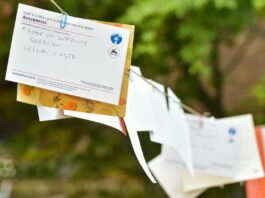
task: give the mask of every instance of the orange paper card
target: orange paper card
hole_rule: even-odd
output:
[[[249,198],[264,198],[265,196],[265,177],[262,178],[253,180],[251,180],[246,182],[246,197]],[[265,167],[265,157],[264,152],[265,144],[264,142],[265,128],[260,127],[256,127],[256,136],[260,154],[261,159],[263,167],[263,170]]]

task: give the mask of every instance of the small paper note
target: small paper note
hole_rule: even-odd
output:
[[[123,77],[129,40],[130,31],[125,29],[103,24],[93,21],[69,16],[67,19],[67,24],[65,28],[60,28],[60,22],[64,16],[61,14],[29,6],[21,4],[19,4],[12,42],[6,77],[7,80],[54,91],[107,103],[118,105],[120,97]]]
[[[140,68],[132,66],[131,67],[130,78],[129,85],[126,114],[125,118],[124,118],[126,123],[131,123],[138,132],[141,131],[150,131],[154,129],[155,123],[150,103],[150,100],[148,96],[148,92],[150,92],[150,85],[146,83],[141,74]]]
[[[179,99],[175,95],[171,89],[168,89],[169,101],[169,109],[168,109],[165,96],[164,90],[164,86],[153,81],[151,81],[158,90],[154,89],[150,86],[151,91],[149,95],[149,99],[151,103],[153,113],[155,122],[155,129],[151,132],[150,136],[152,141],[165,145],[173,147],[177,151],[191,173],[193,173],[193,166],[191,149],[190,132],[186,118]]]
[[[73,111],[64,110],[64,115],[76,118],[82,119],[99,123],[112,127],[120,131],[122,131],[122,129],[120,123],[119,118],[114,116],[98,115],[98,114],[85,113]]]
[[[159,155],[151,161],[148,164],[152,172],[160,185],[164,190],[170,198],[195,198],[201,194],[204,190],[204,189],[199,190],[190,192],[184,192],[183,189],[181,179],[181,172],[178,166],[178,165],[173,162],[166,162],[162,155]]]
[[[69,118],[68,116],[64,115],[62,110],[59,110],[55,108],[45,107],[39,106],[37,108],[40,122],[41,121],[49,121],[53,120],[64,119]]]
[[[193,176],[186,172],[183,173],[183,182],[184,190],[187,191],[197,190],[203,188],[207,188],[217,186],[254,179],[260,178],[264,176],[264,174],[261,162],[259,155],[257,143],[255,135],[255,130],[252,115],[248,114],[250,115],[245,115],[226,118],[220,119],[218,120],[224,123],[233,123],[239,126],[238,134],[239,136],[240,146],[238,162],[237,171],[235,178],[231,179],[232,178],[214,176],[210,175],[202,174],[196,174],[196,176]]]

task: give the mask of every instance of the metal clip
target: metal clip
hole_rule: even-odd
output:
[[[60,28],[64,29],[65,28],[67,24],[67,19],[68,15],[65,11],[63,14],[64,18],[61,20],[60,24]]]

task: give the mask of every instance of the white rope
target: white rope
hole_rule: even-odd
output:
[[[200,113],[187,105],[186,105],[180,101],[175,100],[173,97],[169,96],[166,92],[162,91],[158,88],[150,81],[144,77],[140,75],[136,72],[132,70],[129,70],[133,73],[142,79],[147,83],[150,85],[157,91],[161,94],[164,95],[164,96],[169,98],[174,102],[182,106],[184,110],[185,109],[188,112],[193,114],[202,115],[201,113]],[[203,115],[209,115],[209,113],[204,113]]]
[[[56,0],[50,0],[51,3],[63,14],[67,13],[54,1]]]

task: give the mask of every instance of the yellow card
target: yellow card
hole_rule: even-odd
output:
[[[129,77],[131,61],[132,52],[134,35],[134,26],[130,25],[123,24],[119,24],[104,22],[99,22],[111,25],[116,26],[130,30],[130,36],[127,54],[124,73],[119,103],[119,105],[113,105],[105,103],[73,96],[52,91],[30,86],[21,84],[18,84],[17,97],[18,101],[34,105],[50,107],[61,109],[76,111],[91,113],[123,117],[125,116]]]

